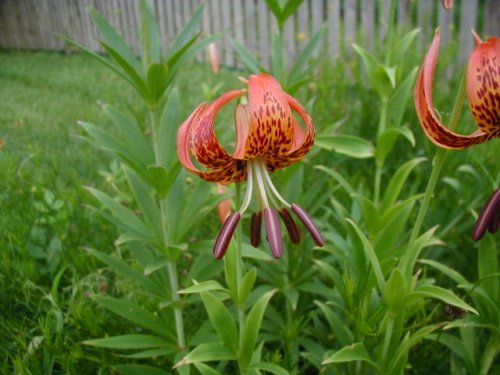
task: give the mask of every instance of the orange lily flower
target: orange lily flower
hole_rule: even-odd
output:
[[[500,137],[500,38],[489,38],[485,43],[474,33],[476,45],[469,58],[467,70],[467,92],[470,110],[478,128],[474,133],[467,135],[459,134],[445,127],[441,122],[434,109],[432,98],[432,84],[438,55],[440,40],[440,34],[438,29],[427,53],[416,82],[414,97],[417,114],[423,129],[429,139],[440,147],[451,149],[461,149],[496,138]]]
[[[301,207],[294,203],[290,204],[280,195],[270,179],[269,173],[295,163],[304,157],[314,145],[315,131],[310,117],[298,101],[283,91],[280,85],[270,74],[256,74],[243,81],[247,85],[247,89],[234,90],[227,92],[209,104],[201,103],[179,128],[177,139],[177,150],[180,161],[185,168],[206,180],[226,184],[247,180],[246,192],[239,210],[230,214],[224,223],[214,246],[214,256],[218,259],[222,258],[227,250],[232,236],[241,217],[249,206],[254,189],[256,190],[261,210],[252,216],[251,225],[251,244],[257,247],[260,242],[261,221],[263,217],[272,255],[277,258],[281,257],[283,248],[278,216],[281,216],[293,242],[299,242],[298,229],[286,208],[291,209],[305,225],[318,246],[324,245],[323,238],[310,218]],[[215,118],[220,109],[231,101],[246,94],[248,99],[237,105],[235,117],[236,141],[234,151],[230,154],[221,146],[214,132]],[[292,110],[298,114],[305,125],[304,130],[293,114]],[[193,163],[190,155],[194,155],[199,167]],[[277,214],[278,201],[283,207]]]

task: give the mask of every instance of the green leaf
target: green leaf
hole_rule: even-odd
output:
[[[113,49],[123,60],[137,72],[141,70],[140,64],[131,48],[127,44],[110,23],[98,12],[94,9],[92,7],[89,11],[89,13],[100,32],[106,45]]]
[[[376,364],[372,359],[366,349],[363,343],[356,343],[349,346],[344,347],[326,359],[321,363],[324,365],[333,364],[357,361],[362,361],[367,363],[379,370],[378,366]]]
[[[323,313],[325,317],[332,332],[338,340],[342,346],[346,346],[352,344],[354,337],[352,333],[346,325],[344,320],[340,318],[334,310],[327,305],[319,301],[315,301],[315,303],[320,309]]]
[[[387,188],[384,194],[382,205],[382,210],[385,211],[389,209],[397,200],[402,189],[408,177],[411,172],[415,167],[426,159],[424,158],[415,158],[401,165],[391,179]]]
[[[108,210],[110,211],[117,224],[127,231],[149,242],[155,242],[155,237],[150,230],[150,228],[141,220],[137,217],[133,211],[125,207],[106,194],[96,189],[89,187],[85,188]]]
[[[375,153],[375,149],[373,145],[365,139],[350,135],[318,135],[315,143],[320,147],[330,151],[333,150],[339,153],[355,158],[361,159],[373,157]]]
[[[179,108],[181,107],[178,88],[174,88],[170,93],[167,100],[159,122],[158,137],[157,141],[159,146],[158,145],[159,158],[158,162],[167,170],[171,169],[174,164],[179,164],[177,159],[176,146],[177,130],[181,121]]]
[[[199,362],[222,361],[228,361],[236,359],[236,355],[229,348],[224,345],[217,343],[204,343],[199,345],[195,348],[179,362],[175,364],[174,369],[185,365]]]
[[[498,255],[494,235],[486,234],[479,243],[478,254],[478,271],[482,286],[490,297],[492,300],[498,299],[499,281],[499,277],[490,277],[493,275],[498,275],[499,270],[498,265]]]
[[[55,34],[60,37],[67,43],[81,50],[113,71],[119,76],[129,83],[133,87],[134,83],[131,79],[119,66],[107,59],[93,51],[76,42],[61,35]]]
[[[366,237],[359,228],[355,222],[350,219],[346,219],[348,223],[352,226],[361,242],[362,243],[364,252],[366,257],[369,261],[372,266],[374,272],[378,287],[381,293],[384,291],[385,281],[379,261],[375,252],[371,244]]]
[[[361,57],[365,67],[367,75],[369,80],[374,87],[375,77],[375,72],[377,68],[381,65],[378,61],[374,55],[365,49],[355,44],[352,44],[354,51]]]
[[[202,3],[196,8],[191,17],[184,27],[177,33],[177,37],[171,47],[169,51],[167,60],[171,59],[173,55],[174,55],[182,49],[185,48],[185,45],[190,43],[196,30],[198,27],[202,18],[204,10],[204,4]]]
[[[149,165],[147,168],[147,176],[150,183],[155,189],[159,197],[164,197],[168,193],[179,173],[181,169],[180,163],[176,163],[167,171],[163,166],[159,165]]]
[[[177,348],[175,344],[171,344],[171,348],[158,348],[150,349],[142,351],[127,355],[120,355],[120,357],[129,358],[142,359],[147,358],[151,358],[164,357],[167,355],[177,352]]]
[[[179,291],[179,294],[188,294],[199,293],[218,290],[221,291],[225,291],[230,292],[225,288],[218,282],[214,280],[209,280],[207,281],[201,282],[187,288],[183,289]]]
[[[408,286],[405,278],[401,271],[397,268],[394,268],[390,276],[385,285],[384,296],[385,301],[389,308],[389,310],[395,313],[402,311],[405,301],[408,290],[407,291]]]
[[[125,175],[133,193],[137,203],[143,215],[146,222],[155,232],[158,239],[158,243],[164,243],[161,213],[159,208],[152,196],[149,188],[139,177],[136,173],[126,166],[124,168]]]
[[[390,59],[391,63],[397,66],[403,66],[405,57],[408,49],[411,45],[420,31],[419,29],[415,29],[402,36],[394,46],[390,53],[391,55]]]
[[[146,0],[141,0],[140,5],[141,27],[141,48],[143,59],[145,66],[160,62],[161,58],[161,48],[159,36],[160,32],[154,10],[150,1]]]
[[[227,252],[223,259],[224,265],[224,275],[226,283],[234,299],[236,300],[238,296],[237,263],[242,261],[238,258],[238,253],[235,241],[231,241],[228,248]]]
[[[418,298],[433,298],[438,299],[450,305],[455,306],[478,315],[479,313],[472,307],[466,303],[452,292],[446,289],[437,286],[431,285],[421,285],[409,294],[409,298],[415,299]]]
[[[140,334],[131,334],[129,335],[123,335],[110,337],[83,341],[82,344],[87,345],[105,348],[118,349],[124,350],[129,349],[145,349],[167,347],[171,346],[171,343],[160,337],[156,336]]]
[[[219,299],[209,292],[202,292],[200,295],[211,322],[218,335],[229,349],[235,354],[238,352],[238,335],[234,318],[228,309]]]
[[[323,25],[316,33],[312,36],[307,44],[301,52],[295,59],[289,75],[287,86],[292,86],[297,82],[303,79],[304,74],[308,67],[309,62],[316,50],[319,46],[323,36],[324,36],[326,29]]]
[[[245,321],[241,340],[240,344],[241,346],[239,351],[240,355],[240,359],[243,367],[246,368],[249,364],[255,349],[257,338],[265,311],[269,301],[275,292],[275,290],[272,290],[262,295],[255,303],[249,313]]]
[[[93,299],[100,305],[133,323],[137,324],[146,329],[150,330],[155,333],[162,335],[171,339],[175,342],[175,337],[172,332],[168,331],[166,322],[161,319],[160,318],[144,308],[139,306],[132,302],[127,300],[108,297],[94,296]]]
[[[241,63],[252,73],[256,74],[266,70],[262,66],[253,53],[242,44],[232,38],[231,43],[234,50]]]
[[[146,365],[130,364],[119,364],[112,367],[117,370],[120,375],[170,375],[171,373],[166,371],[159,368],[154,367]]]
[[[383,166],[387,157],[392,150],[396,140],[400,136],[402,136],[408,140],[413,147],[415,144],[415,138],[413,132],[408,128],[405,127],[401,128],[387,128],[379,135],[375,152],[376,161],[378,166]]]
[[[290,373],[282,367],[278,365],[273,363],[263,362],[259,362],[255,363],[252,363],[248,368],[248,370],[260,370],[264,371],[268,373],[279,375],[289,375]]]
[[[238,301],[239,305],[244,306],[244,304],[255,283],[257,275],[257,271],[255,267],[254,267],[248,271],[243,277],[240,284],[238,291]]]
[[[83,248],[87,251],[106,264],[114,269],[114,271],[119,273],[123,276],[143,287],[147,290],[163,296],[166,291],[158,287],[153,281],[148,278],[141,272],[131,267],[126,263],[122,260],[99,251],[89,248]]]
[[[407,102],[412,92],[418,68],[414,68],[398,86],[389,100],[387,104],[387,123],[389,128],[398,128],[400,125],[404,115],[405,110],[407,106]]]
[[[409,331],[404,337],[395,354],[391,359],[389,366],[388,374],[393,374],[402,373],[405,365],[407,364],[407,357],[409,352],[411,348],[425,338],[432,332],[437,329],[442,325],[438,324],[423,327],[411,335]]]
[[[400,259],[400,264],[398,267],[403,273],[408,281],[412,276],[414,266],[417,261],[418,257],[420,253],[423,248],[441,243],[440,241],[436,240],[433,236],[437,228],[438,227],[433,227],[424,233],[413,243],[408,244],[408,247]]]
[[[139,161],[141,165],[147,165],[154,162],[154,158],[153,149],[146,139],[143,132],[135,121],[133,121],[127,116],[110,105],[104,105],[103,109],[113,122],[119,131],[123,139],[123,143],[128,151],[128,153],[133,155],[131,157]]]
[[[469,284],[469,282],[459,273],[453,269],[449,267],[444,264],[434,260],[428,259],[419,259],[418,261],[419,263],[428,265],[436,269],[442,273],[450,278],[458,284]]]
[[[273,33],[271,41],[271,72],[276,78],[279,82],[285,82],[285,71],[283,51],[284,51],[283,42],[284,42],[281,34],[277,33]]]
[[[134,83],[132,85],[136,90],[144,99],[148,99],[148,94],[146,84],[140,72],[131,65],[126,59],[110,46],[105,43],[101,41],[101,44],[115,61],[123,70],[130,78],[130,81]]]
[[[167,65],[160,63],[156,63],[150,65],[147,70],[146,78],[148,91],[149,95],[149,100],[152,106],[156,107],[158,102],[167,88],[169,81],[169,70]]]
[[[202,375],[223,375],[223,374],[209,366],[201,362],[195,362],[193,364],[200,373]]]

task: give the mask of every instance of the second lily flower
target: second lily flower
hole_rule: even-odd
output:
[[[199,105],[178,130],[177,146],[179,158],[184,167],[206,180],[226,184],[247,180],[247,189],[240,209],[227,218],[217,239],[214,248],[214,256],[218,259],[223,257],[240,218],[249,206],[255,188],[261,210],[252,215],[251,232],[251,244],[258,247],[260,241],[260,231],[263,217],[272,255],[277,258],[281,257],[283,250],[281,231],[278,216],[282,218],[293,242],[297,243],[300,239],[297,227],[287,209],[291,209],[304,224],[318,246],[322,246],[324,241],[316,226],[302,208],[294,203],[290,204],[280,195],[270,179],[269,173],[295,163],[304,157],[314,145],[315,131],[310,117],[298,101],[283,91],[278,82],[269,74],[256,74],[243,81],[247,84],[248,89],[234,90],[227,92],[211,103]],[[248,95],[247,104],[238,103],[235,116],[236,140],[234,151],[231,155],[222,147],[215,134],[214,128],[216,116],[220,109],[232,100],[240,97]],[[191,158],[192,153],[199,164],[205,168],[201,169],[194,165]],[[298,113],[304,124],[304,129],[291,110]],[[281,207],[278,215],[277,207]]]

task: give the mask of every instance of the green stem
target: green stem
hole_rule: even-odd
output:
[[[387,355],[390,345],[393,331],[394,327],[394,318],[390,312],[387,316],[387,321],[383,347],[382,354],[381,358],[383,363],[386,364],[387,363],[386,359]]]
[[[433,164],[433,168],[427,185],[422,204],[420,207],[411,235],[409,243],[410,245],[414,243],[418,237],[432,198],[441,170],[447,155],[447,150],[440,148],[437,152]],[[459,120],[466,94],[465,74],[463,74],[452,112],[449,123],[449,130],[455,130]]]
[[[174,315],[177,338],[177,345],[180,350],[184,349],[186,345],[185,341],[184,324],[183,320],[182,309],[179,305],[180,302],[178,276],[176,262],[170,259],[167,264],[167,269],[169,278],[171,293],[171,297],[174,304]],[[159,114],[157,110],[150,109],[150,114],[153,146],[155,158],[155,163],[158,165],[162,165],[161,156],[161,151],[159,148],[158,132],[159,122],[158,118]],[[159,198],[159,204],[161,221],[163,233],[162,233],[165,250],[168,250],[169,236],[169,231],[167,225],[167,219],[168,211],[166,198]]]

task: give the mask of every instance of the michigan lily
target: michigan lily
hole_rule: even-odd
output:
[[[251,243],[255,246],[259,246],[261,229],[263,219],[272,254],[276,258],[282,257],[283,247],[279,217],[280,215],[290,235],[292,242],[297,243],[300,239],[298,228],[289,212],[290,208],[303,223],[317,245],[322,246],[324,241],[316,226],[304,210],[296,204],[287,202],[280,194],[272,182],[269,173],[295,163],[303,158],[313,146],[315,133],[311,118],[300,103],[284,91],[273,76],[266,74],[255,74],[246,79],[240,78],[247,88],[227,92],[209,104],[203,103],[199,105],[181,126],[178,131],[177,144],[178,156],[184,167],[205,180],[225,184],[247,181],[246,189],[240,209],[232,213],[226,219],[214,245],[214,256],[218,259],[222,258],[226,252],[240,218],[249,207],[253,193],[256,192],[260,209],[251,216]],[[234,150],[231,154],[222,147],[214,131],[215,118],[220,110],[231,101],[240,98],[240,103],[236,106],[235,119],[236,140]],[[293,110],[302,120],[304,127],[295,116]],[[198,166],[193,163],[192,156],[196,159]]]
[[[440,33],[438,29],[419,72],[414,93],[416,111],[424,132],[431,141],[441,147],[451,149],[461,149],[496,138],[500,137],[500,38],[489,38],[485,43],[474,33],[476,45],[469,58],[466,75],[467,93],[470,110],[478,128],[474,133],[466,135],[459,134],[445,127],[435,112],[432,97],[432,86],[439,48],[440,40]]]

